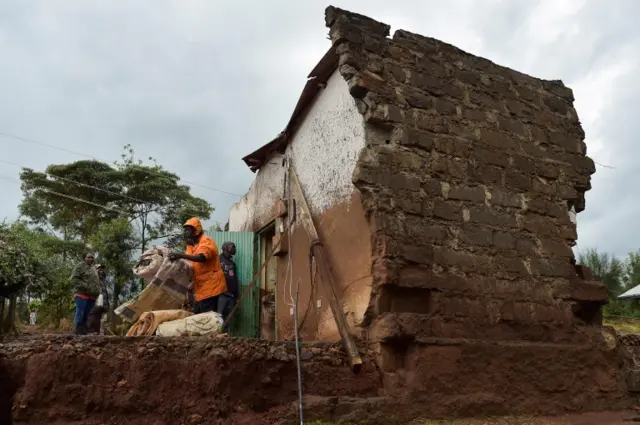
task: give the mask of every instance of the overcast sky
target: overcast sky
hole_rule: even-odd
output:
[[[0,0],[0,131],[111,161],[118,159],[123,144],[131,143],[142,158],[154,156],[159,163],[188,181],[239,194],[244,194],[254,177],[240,158],[273,138],[285,126],[309,72],[329,46],[323,11],[329,3],[314,0],[266,1],[163,0],[131,1],[58,0],[54,1]],[[540,78],[561,79],[574,90],[577,109],[586,132],[589,155],[601,165],[593,177],[593,190],[587,194],[587,210],[579,215],[579,248],[595,247],[621,255],[640,249],[640,200],[637,195],[639,155],[640,45],[640,2],[632,0],[555,0],[545,1],[523,0],[393,0],[334,1],[333,5],[364,14],[391,25],[393,31],[403,29],[444,40],[467,51]],[[81,156],[0,136],[0,159],[41,170],[49,164],[77,161]],[[16,219],[21,193],[18,184],[0,179],[0,218]],[[194,186],[193,191],[216,207],[215,219],[226,223],[229,208],[237,197]],[[0,175],[18,179],[19,168],[0,163]]]

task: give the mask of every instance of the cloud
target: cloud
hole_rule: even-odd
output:
[[[254,177],[239,159],[271,139],[285,126],[309,72],[329,46],[323,18],[325,3],[277,0],[266,2],[249,1],[165,0],[126,2],[63,0],[55,2],[10,0],[0,3],[0,94],[0,130],[112,161],[118,158],[122,145],[131,143],[142,158],[154,156],[159,163],[190,181],[236,193],[244,193]],[[393,30],[401,28],[447,41],[469,52],[541,78],[560,79],[575,90],[576,106],[585,128],[590,156],[617,169],[599,168],[587,197],[587,210],[579,215],[579,247],[596,247],[621,255],[640,247],[636,237],[640,228],[632,220],[640,210],[632,189],[639,179],[634,175],[638,154],[634,112],[640,93],[640,66],[635,58],[640,48],[640,29],[633,18],[640,12],[640,4],[630,0],[608,3],[597,1],[458,0],[449,2],[336,0],[335,5],[373,17],[391,25]],[[0,137],[3,159],[42,170],[46,165],[81,159],[73,155]],[[195,186],[192,191],[216,206],[215,219],[226,222],[229,207],[237,198]],[[0,207],[0,217],[16,218],[20,194],[19,186],[0,179],[4,201]],[[0,174],[17,177],[18,170],[0,163]]]

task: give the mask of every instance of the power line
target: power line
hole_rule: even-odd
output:
[[[91,159],[110,165],[108,161],[98,158],[94,156],[46,143],[41,142],[4,132],[0,131],[0,136],[14,139],[41,146],[50,148],[64,152],[73,154]],[[242,195],[222,190],[208,186],[192,182],[182,179],[179,180],[190,185],[199,187],[233,196],[242,197]],[[155,174],[161,177],[165,178],[167,177],[160,173],[150,169],[149,168],[148,173]]]
[[[86,200],[69,195],[58,192],[44,188],[39,188],[37,189],[51,194],[73,200],[79,202],[87,204],[100,208],[121,214],[122,215],[127,216],[131,215],[128,213],[123,211]],[[0,179],[11,182],[16,184],[21,185],[20,181],[4,175],[0,174]]]
[[[616,169],[616,167],[611,166],[603,164],[600,163],[594,160],[594,163],[599,166],[610,169]]]
[[[65,181],[81,186],[95,189],[99,191],[118,196],[131,200],[145,204],[149,203],[149,202],[123,194],[111,191],[91,185],[79,182],[52,174],[45,171],[43,174],[53,177],[60,180]],[[29,167],[25,167],[15,163],[8,161],[4,160],[0,160],[0,163],[4,163],[13,166],[23,169],[33,170]]]

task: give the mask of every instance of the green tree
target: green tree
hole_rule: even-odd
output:
[[[593,274],[595,279],[606,285],[609,291],[609,295],[610,301],[614,300],[624,289],[623,282],[625,271],[624,263],[614,256],[607,253],[603,253],[599,252],[595,249],[589,249],[579,255],[579,263],[584,265],[590,268]]]
[[[43,173],[25,168],[21,174],[24,198],[20,206],[20,212],[28,221],[30,225],[56,239],[48,242],[62,255],[61,261],[66,264],[69,258],[79,262],[76,248],[90,243],[99,254],[98,261],[104,263],[113,285],[113,307],[120,302],[120,297],[136,292],[139,286],[131,271],[133,259],[153,244],[161,242],[171,247],[181,244],[182,224],[193,215],[206,221],[214,210],[206,201],[191,194],[188,186],[180,184],[179,176],[166,170],[150,157],[148,165],[136,158],[133,148],[127,144],[120,160],[111,165],[96,161],[79,161],[69,164],[49,165]],[[70,288],[60,284],[54,288],[49,286],[48,291],[56,290],[61,300],[64,294],[71,301]],[[69,305],[58,305],[58,311],[63,311]]]
[[[55,277],[54,271],[49,267],[50,256],[44,254],[47,249],[39,244],[46,235],[39,231],[30,229],[23,223],[18,222],[10,224],[3,222],[0,226],[0,334],[15,330],[15,318],[19,297],[24,294],[40,293],[54,283]],[[8,309],[6,315],[4,311],[8,299]]]
[[[136,159],[135,152],[131,146],[127,145],[123,154],[121,162],[115,163],[120,175],[123,192],[128,196],[122,200],[124,209],[131,211],[130,215],[137,231],[139,252],[143,253],[153,241],[164,240],[167,245],[173,247],[178,246],[181,241],[183,223],[191,217],[196,216],[205,220],[211,216],[213,209],[205,200],[192,196],[189,187],[181,184],[179,177],[175,174],[167,171],[151,157],[148,158],[154,165],[144,165],[142,160]]]
[[[12,327],[15,314],[15,305],[21,296],[27,299],[22,303],[34,299],[42,302],[41,315],[39,321],[43,323],[50,322],[57,327],[61,319],[72,311],[73,303],[69,293],[71,291],[69,279],[74,257],[80,258],[80,254],[85,248],[81,242],[61,242],[57,237],[46,232],[41,229],[32,229],[22,222],[16,222],[11,224],[3,223],[0,227],[0,237],[7,249],[2,249],[1,255],[11,256],[15,255],[14,260],[23,259],[21,268],[14,266],[12,270],[23,270],[14,279],[24,275],[29,277],[13,289],[8,297],[10,306],[7,319],[11,324],[5,323],[5,331]],[[1,273],[5,277],[8,273],[6,266]],[[4,265],[8,264],[5,258]],[[1,303],[0,308],[5,304]]]
[[[133,264],[132,255],[137,246],[138,242],[133,228],[130,222],[126,219],[117,219],[100,225],[90,240],[91,244],[98,253],[98,263],[105,265],[108,275],[112,276],[112,287],[110,289],[112,293],[112,301],[109,306],[113,309],[121,303],[121,295],[130,295],[125,292],[127,288],[131,291],[135,292],[136,288],[136,280],[132,270]]]

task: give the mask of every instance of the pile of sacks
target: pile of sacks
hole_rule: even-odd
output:
[[[132,323],[136,322],[143,313],[160,310],[171,310],[180,309],[184,304],[190,289],[193,275],[192,265],[187,261],[182,259],[170,261],[168,257],[171,251],[163,246],[155,246],[142,254],[139,261],[133,268],[133,272],[144,280],[147,285],[136,298],[125,303],[118,307],[114,312],[126,321]]]
[[[145,281],[147,285],[136,298],[125,303],[116,309],[115,313],[127,321],[134,324],[128,332],[126,336],[147,336],[156,334],[160,336],[200,336],[216,334],[222,330],[223,320],[219,313],[213,312],[194,315],[190,312],[182,309],[192,285],[193,275],[193,270],[190,262],[182,259],[170,261],[168,257],[171,250],[163,246],[155,246],[142,254],[139,261],[133,269],[134,273]]]
[[[222,330],[223,320],[221,315],[216,312],[209,312],[195,315],[185,310],[163,310],[143,313],[140,318],[131,328],[128,332],[126,336],[148,336],[153,335],[169,337],[176,336],[203,336],[217,334]]]

